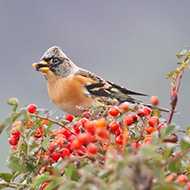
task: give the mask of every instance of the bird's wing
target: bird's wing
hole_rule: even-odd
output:
[[[85,87],[89,95],[93,96],[94,97],[100,97],[101,99],[105,97],[105,98],[109,98],[110,101],[117,100],[118,104],[120,102],[127,101],[133,103],[142,103],[142,102],[128,95],[135,95],[148,96],[148,95],[132,91],[127,89],[123,87],[110,82],[104,80],[100,77],[88,71],[83,69],[79,69],[75,75],[78,79],[79,80],[81,80]]]

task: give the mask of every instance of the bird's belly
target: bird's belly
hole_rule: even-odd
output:
[[[74,115],[78,115],[82,114],[83,111],[94,104],[94,100],[90,97],[86,96],[85,94],[80,87],[81,86],[75,85],[72,84],[74,83],[70,83],[70,80],[65,81],[61,80],[57,80],[59,81],[54,81],[54,83],[48,83],[48,92],[51,99],[56,106],[63,111],[70,114]],[[64,85],[63,82],[67,84],[68,85]]]
[[[62,103],[62,104],[57,105],[59,109],[63,111],[72,115],[77,116],[81,115],[84,111],[86,109],[91,106],[74,105],[66,103]]]

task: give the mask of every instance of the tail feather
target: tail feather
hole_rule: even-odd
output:
[[[125,88],[121,86],[120,86],[108,81],[105,81],[108,83],[113,87],[117,89],[123,93],[127,95],[136,95],[145,96],[149,96],[149,95],[142,93],[136,92]]]

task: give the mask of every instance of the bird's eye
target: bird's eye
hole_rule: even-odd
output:
[[[59,61],[59,59],[57,58],[53,58],[53,63],[58,63]]]

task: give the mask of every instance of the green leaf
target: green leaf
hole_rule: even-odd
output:
[[[13,97],[14,98],[10,98],[7,102],[8,104],[14,106],[18,106],[19,102],[17,98]]]
[[[105,169],[103,170],[101,170],[98,175],[98,177],[103,179],[109,177],[113,172],[111,170]]]
[[[10,98],[7,102],[9,105],[13,106],[13,112],[16,112],[19,102],[18,99],[13,97],[14,98]]]
[[[188,137],[190,137],[190,126],[186,127],[186,132]]]
[[[34,169],[30,166],[26,166],[26,164],[24,163],[21,164],[20,162],[20,158],[16,157],[11,154],[8,159],[7,161],[7,165],[9,168],[10,169],[13,171],[22,172],[20,173],[31,171]]]
[[[0,184],[0,189],[2,189],[6,188],[6,185],[2,184]]]
[[[178,66],[179,65],[183,64],[183,62],[177,62]]]
[[[188,137],[183,137],[180,142],[180,146],[182,150],[183,151],[187,151],[190,147],[190,138]]]
[[[68,124],[68,121],[64,120],[63,120],[60,122],[64,125]]]
[[[164,149],[163,155],[163,159],[167,161],[168,159],[171,155],[175,147],[175,145],[171,144],[167,144]]]
[[[38,186],[46,181],[48,181],[52,178],[51,177],[50,175],[45,173],[46,174],[40,175],[34,178],[34,180],[33,187],[34,187]]]
[[[189,55],[187,55],[184,60],[184,62],[187,62],[189,59]]]
[[[139,155],[143,157],[147,157],[145,158],[150,157],[157,157],[158,159],[159,156],[157,152],[156,153],[157,147],[151,144],[143,144],[140,149],[139,151]]]
[[[182,166],[181,161],[181,159],[177,160],[175,162],[171,162],[168,166],[168,170],[170,170],[172,172],[178,173],[180,170]]]
[[[163,127],[162,127],[160,131],[161,139],[163,139],[169,135],[176,132],[176,130],[177,130],[175,125],[170,124],[167,128]]]
[[[68,179],[77,180],[78,178],[78,173],[75,169],[75,166],[72,162],[71,164],[69,164],[67,168],[65,170],[65,175],[66,175]]]
[[[175,70],[171,71],[167,74],[166,79],[168,79],[172,77],[175,72]]]
[[[181,54],[175,54],[177,57],[179,59],[185,55],[183,54],[179,53]]]
[[[53,181],[49,183],[44,189],[45,190],[51,190],[55,188],[55,186],[56,188],[58,184],[55,184]]]
[[[46,137],[43,141],[42,146],[45,150],[48,150],[49,144],[50,136]]]
[[[13,176],[11,173],[0,173],[0,179],[1,177],[4,181],[9,182],[10,182]]]

